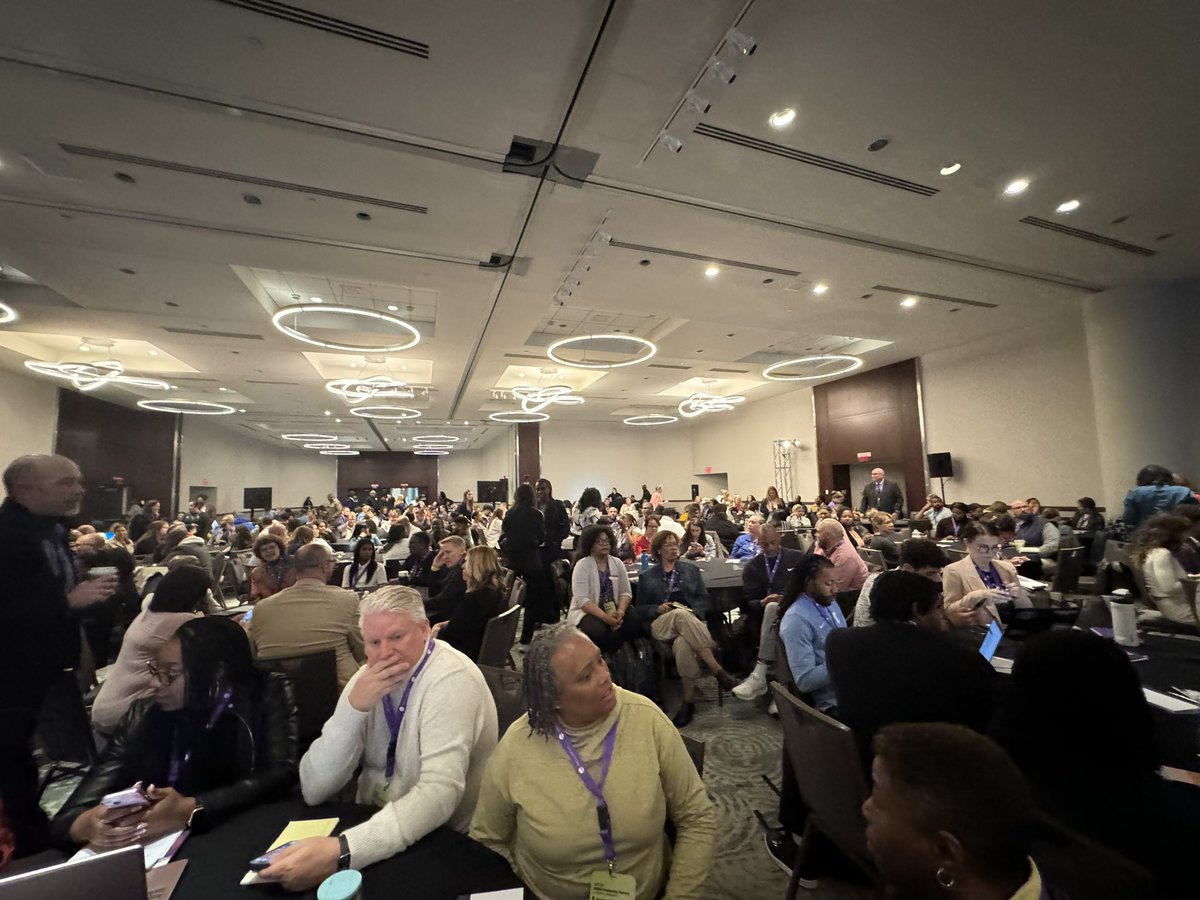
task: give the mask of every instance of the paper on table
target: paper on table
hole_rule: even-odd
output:
[[[292,820],[266,850],[272,850],[290,841],[296,841],[312,837],[322,837],[331,835],[338,823],[338,818],[329,818],[312,820]],[[261,878],[255,872],[249,870],[239,883],[243,885],[270,883]],[[255,855],[266,851],[256,851]]]
[[[1147,688],[1143,688],[1144,695],[1149,703],[1170,712],[1195,712],[1200,711],[1200,706],[1183,699],[1179,698]]]
[[[157,840],[143,846],[145,868],[149,869],[163,860],[169,860],[182,841],[180,839],[186,831],[182,830],[167,835]],[[97,855],[96,851],[85,847],[70,858],[68,862],[76,862],[88,859]]]
[[[1018,580],[1021,587],[1028,591],[1033,591],[1045,589],[1049,586],[1047,583],[1023,576],[1019,575]]]
[[[148,900],[168,900],[180,878],[188,860],[180,860],[150,869],[146,876]]]
[[[1013,665],[1013,660],[997,656],[993,656],[990,661],[996,672],[1003,674],[1011,674]]]
[[[524,893],[523,888],[516,888],[482,893],[477,893],[470,895],[470,900],[522,900]]]

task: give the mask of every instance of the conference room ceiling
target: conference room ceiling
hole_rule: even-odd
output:
[[[1072,314],[1089,294],[1117,284],[1196,272],[1200,184],[1192,170],[1200,92],[1193,61],[1200,14],[1190,3],[976,4],[968,17],[943,0],[860,4],[757,0],[542,0],[431,2],[300,0],[284,3],[13,0],[0,35],[0,298],[20,315],[0,333],[0,367],[23,372],[26,358],[72,363],[105,358],[77,343],[111,340],[128,372],[170,380],[172,396],[232,403],[240,412],[208,422],[276,443],[283,432],[329,432],[361,449],[383,449],[428,431],[454,433],[476,448],[505,431],[485,416],[517,407],[513,387],[570,384],[587,402],[545,410],[556,420],[615,424],[632,412],[670,411],[692,388],[760,400],[795,388],[760,377],[764,366],[806,352],[856,352],[870,368]],[[275,309],[314,298],[406,319],[422,333],[414,348],[381,354],[331,351],[294,341],[271,326]],[[659,352],[647,363],[597,373],[552,363],[545,350],[560,337],[614,332],[652,339]],[[326,380],[375,375],[408,381],[419,422],[365,421],[325,388]],[[560,138],[554,168],[504,165],[515,138],[539,157]],[[106,385],[96,395],[130,405],[155,392]],[[758,44],[747,56],[724,39],[734,26]],[[735,70],[728,85],[708,69],[714,57]],[[795,121],[776,130],[767,119],[789,108]],[[1030,182],[1016,197],[1003,192],[1016,178]]]

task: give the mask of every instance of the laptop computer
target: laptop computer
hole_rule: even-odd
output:
[[[135,845],[75,862],[67,862],[0,879],[0,900],[121,900],[147,900],[146,873],[142,846]]]

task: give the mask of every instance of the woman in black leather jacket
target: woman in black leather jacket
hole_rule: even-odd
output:
[[[101,757],[83,779],[51,824],[53,838],[62,847],[90,846],[99,851],[135,843],[145,843],[188,826],[200,831],[247,807],[282,797],[297,778],[297,718],[293,687],[285,677],[256,669],[244,629],[228,618],[196,618],[180,626],[175,637],[160,648],[150,667],[157,683],[155,696],[134,702]],[[107,794],[139,784],[145,786],[151,803],[138,809],[109,810],[99,802]]]

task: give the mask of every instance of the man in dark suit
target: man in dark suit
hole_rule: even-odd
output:
[[[900,722],[944,722],[960,724],[985,733],[995,708],[996,673],[975,647],[962,644],[942,633],[946,626],[939,585],[923,575],[897,570],[879,575],[871,591],[871,612],[876,624],[868,627],[838,629],[829,635],[826,647],[828,669],[837,700],[840,720],[851,728],[863,756],[866,773],[870,771],[870,747],[874,733],[885,725]]]
[[[704,523],[705,532],[715,534],[727,551],[732,549],[733,544],[741,534],[741,530],[727,516],[726,506],[720,503],[714,503],[710,517]]]
[[[749,677],[732,690],[739,699],[752,700],[767,693],[767,679],[775,660],[776,636],[773,632],[778,616],[779,603],[793,571],[805,555],[801,551],[781,548],[781,535],[776,526],[768,523],[760,526],[758,544],[760,552],[749,560],[743,570],[743,592],[742,613],[747,617],[748,631],[759,635],[756,665]]]
[[[899,486],[894,482],[885,479],[885,470],[877,466],[871,472],[871,482],[864,487],[861,497],[860,512],[865,513],[870,509],[875,509],[892,514],[899,518],[902,514],[904,503],[903,494]]]

